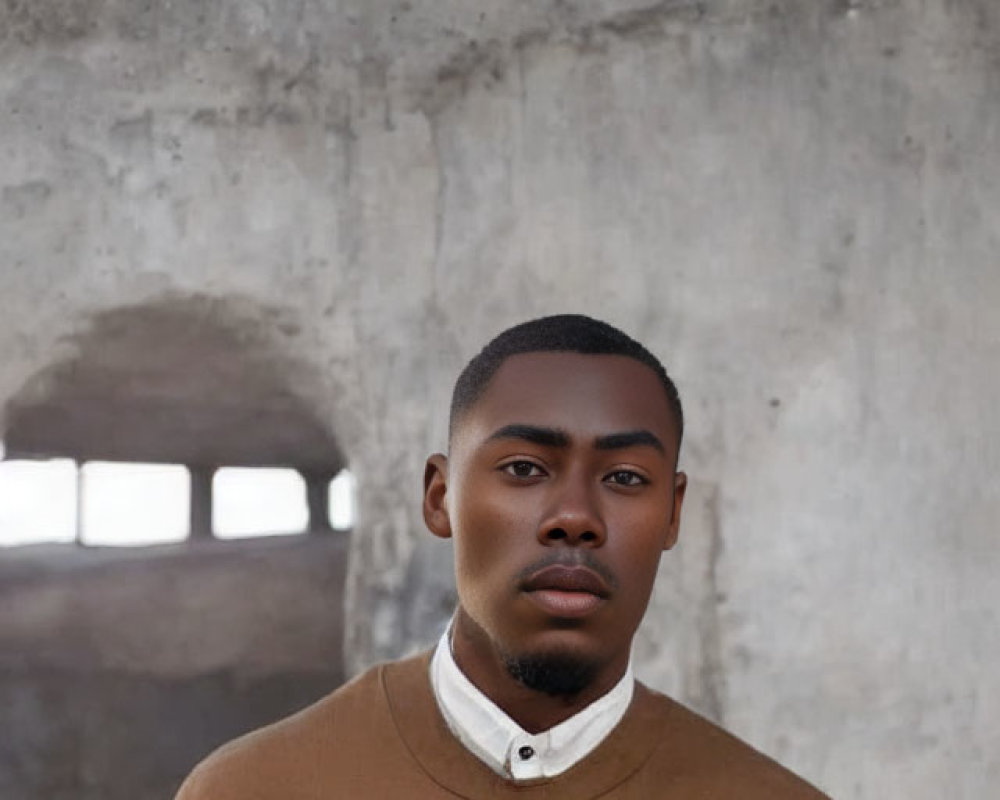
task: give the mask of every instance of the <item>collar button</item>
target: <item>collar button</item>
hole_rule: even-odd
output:
[[[519,748],[518,753],[520,758],[525,761],[530,760],[535,754],[535,750],[531,747],[526,745]]]

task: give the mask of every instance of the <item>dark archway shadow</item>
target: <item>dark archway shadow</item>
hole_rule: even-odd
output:
[[[32,377],[7,403],[5,441],[9,457],[63,456],[76,459],[162,462],[202,466],[285,466],[333,477],[346,463],[332,432],[320,418],[314,402],[318,384],[312,367],[296,357],[288,342],[299,330],[287,313],[239,298],[171,294],[137,305],[114,308],[92,317],[87,328],[67,342],[75,352]]]

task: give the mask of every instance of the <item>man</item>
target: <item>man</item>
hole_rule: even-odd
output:
[[[679,705],[633,680],[630,645],[647,605],[661,553],[676,543],[687,477],[676,468],[684,421],[676,388],[657,359],[622,332],[588,317],[565,315],[531,321],[503,332],[472,360],[458,379],[452,399],[448,455],[431,455],[425,471],[424,518],[433,535],[453,539],[459,604],[450,626],[433,652],[374,668],[297,715],[229,744],[199,766],[181,789],[179,800],[332,800],[339,798],[663,798],[805,800],[824,796],[775,763]]]

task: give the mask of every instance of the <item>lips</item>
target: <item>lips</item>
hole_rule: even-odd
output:
[[[586,567],[568,566],[550,566],[530,575],[521,587],[528,597],[546,616],[568,619],[574,619],[587,616],[603,605],[610,592],[607,582],[599,575]]]
[[[572,566],[554,565],[540,570],[529,576],[522,585],[523,590],[528,592],[545,591],[551,591],[575,593],[586,593],[604,598],[610,595],[610,588],[602,577],[588,568],[580,566]]]

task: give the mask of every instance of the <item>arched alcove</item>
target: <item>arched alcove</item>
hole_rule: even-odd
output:
[[[342,682],[343,603],[348,537],[331,531],[326,504],[329,483],[347,462],[322,413],[323,385],[312,366],[296,356],[297,329],[291,314],[238,298],[174,295],[98,313],[65,346],[65,356],[31,378],[7,403],[3,416],[6,460],[62,458],[71,467],[102,462],[184,466],[190,474],[191,538],[178,544],[149,548],[78,547],[67,544],[5,548],[0,554],[0,651],[18,654],[16,659],[0,666],[0,729],[12,731],[10,746],[0,745],[0,759],[19,774],[65,769],[59,779],[75,797],[84,794],[76,776],[93,773],[112,783],[119,778],[102,773],[107,764],[140,763],[143,785],[175,786],[195,761],[223,741],[294,711]],[[298,471],[304,481],[309,530],[332,534],[221,541],[210,534],[212,477],[223,467],[264,467]],[[129,720],[120,731],[107,719]]]
[[[219,467],[283,467],[298,470],[307,482],[311,529],[328,529],[327,485],[347,465],[335,437],[318,412],[317,384],[311,367],[296,357],[290,343],[299,329],[290,314],[239,298],[170,294],[142,304],[114,308],[95,315],[78,335],[68,342],[70,355],[33,376],[8,402],[5,413],[7,458],[61,457],[75,460],[175,464],[187,466],[191,473],[191,536],[202,538],[211,534],[211,480]]]

